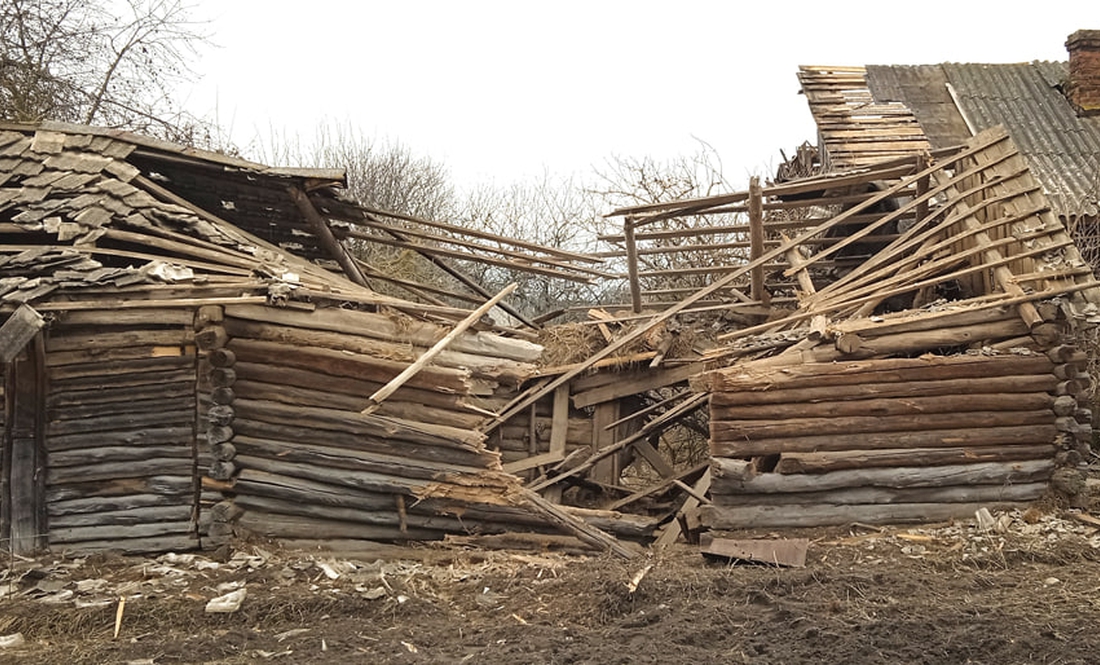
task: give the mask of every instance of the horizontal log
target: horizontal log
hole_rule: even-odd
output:
[[[194,389],[195,374],[192,368],[181,370],[110,374],[92,377],[86,377],[82,380],[58,381],[51,377],[49,404],[56,405],[106,403],[131,399],[135,395],[148,394],[151,386],[155,388],[160,395],[162,390],[176,392],[189,388],[192,393]]]
[[[111,415],[136,416],[160,413],[171,410],[189,409],[193,411],[195,407],[195,394],[193,385],[188,388],[175,391],[170,390],[163,393],[157,388],[146,389],[142,396],[149,397],[151,393],[156,396],[146,399],[138,399],[136,394],[132,400],[124,402],[113,402],[102,404],[91,404],[56,406],[48,409],[47,413],[51,422],[61,423],[113,417]]]
[[[234,422],[235,435],[233,442],[240,449],[242,436],[273,441],[298,442],[405,457],[414,460],[427,460],[440,463],[481,468],[498,468],[500,455],[488,450],[471,450],[464,446],[419,444],[411,441],[401,441],[386,437],[365,436],[352,432],[320,431],[305,424],[301,426],[284,425],[239,417]]]
[[[322,504],[310,501],[295,501],[247,494],[236,497],[236,503],[246,510],[243,516],[254,512],[314,518],[319,520],[345,523],[400,527],[403,523],[407,529],[430,530],[454,533],[464,533],[474,525],[480,530],[497,531],[504,525],[489,525],[465,516],[461,519],[446,515],[427,515],[409,511],[402,517],[397,510],[392,495],[387,506],[379,510],[371,510],[364,507],[346,507]]]
[[[112,538],[104,540],[85,540],[64,548],[68,551],[89,552],[115,551],[124,554],[141,554],[167,552],[182,552],[198,549],[200,540],[185,532],[177,535],[138,537],[132,537]],[[112,533],[118,533],[117,529],[113,528]]]
[[[127,550],[126,540],[135,539],[163,538],[174,535],[184,535],[192,532],[193,524],[189,518],[185,521],[180,521],[119,525],[106,525],[54,528],[49,529],[49,540],[51,545],[64,544],[76,544],[87,541],[116,542],[117,546],[96,547],[96,549],[112,549]]]
[[[967,503],[1017,501],[1030,501],[1039,499],[1050,486],[1045,482],[1034,483],[973,485],[942,487],[900,489],[874,487],[857,487],[834,490],[785,493],[747,494],[712,494],[713,504],[721,506],[836,505],[907,504],[920,503]]]
[[[246,468],[240,472],[234,488],[239,496],[254,496],[274,498],[286,501],[350,508],[360,508],[368,510],[395,510],[394,494],[390,492],[377,492],[282,474],[264,471],[254,468]]]
[[[358,395],[347,395],[335,392],[247,380],[239,380],[235,385],[235,389],[244,399],[267,400],[307,406],[330,408],[359,412],[368,405],[368,397],[373,391]],[[392,398],[382,404],[376,412],[380,415],[399,418],[419,420],[447,426],[473,429],[485,422],[486,416],[466,410],[459,411],[435,407],[422,403],[410,402]],[[406,396],[407,392],[398,391],[398,395]]]
[[[88,333],[78,333],[70,331],[51,334],[47,342],[47,352],[52,354],[70,351],[88,351],[134,347],[187,346],[195,343],[195,334],[188,328],[181,327],[174,329],[136,329],[130,328],[120,331],[98,328]]]
[[[956,395],[918,397],[876,398],[847,401],[827,401],[808,403],[774,404],[763,410],[758,406],[718,406],[712,399],[711,420],[743,420],[760,419],[777,420],[791,418],[870,416],[894,416],[912,414],[946,413],[968,411],[1022,411],[1052,409],[1056,399],[1046,392],[1034,393],[1003,393],[967,394],[964,401]]]
[[[437,485],[441,487],[448,483],[389,475],[357,469],[349,469],[341,467],[328,467],[315,464],[296,463],[290,464],[283,460],[276,460],[239,453],[234,461],[239,465],[242,473],[250,469],[333,485],[380,493],[409,495],[424,491],[429,485]],[[483,487],[463,488],[455,485],[455,494],[467,494],[472,497],[483,497],[486,503],[490,503],[494,500],[493,494],[501,491],[497,488],[487,489]]]
[[[58,312],[58,321],[53,324],[55,328],[65,329],[82,326],[95,327],[131,327],[148,325],[181,326],[191,326],[194,315],[190,308],[144,308],[128,310],[102,309],[75,310]]]
[[[172,494],[128,494],[117,496],[97,497],[88,497],[48,502],[47,509],[52,525],[54,517],[79,514],[125,511],[136,509],[158,506],[190,506],[193,501],[193,493],[186,493],[179,492]]]
[[[813,492],[860,487],[875,487],[899,489],[961,485],[1028,483],[1046,481],[1055,467],[1053,460],[1032,460],[1006,463],[991,462],[929,467],[902,467],[841,470],[818,474],[792,474],[764,473],[745,479],[718,477],[712,479],[711,494],[751,494]]]
[[[326,349],[297,347],[292,345],[252,340],[234,339],[228,345],[236,353],[238,364],[245,362],[274,364],[279,366],[317,371],[335,376],[371,381],[385,384],[403,371],[409,364],[361,354]],[[455,394],[491,394],[494,387],[483,380],[475,380],[468,371],[433,366],[426,367],[406,383],[411,387]]]
[[[350,352],[410,364],[417,360],[427,349],[407,343],[390,342],[363,336],[266,324],[230,318],[225,323],[231,337],[286,344],[298,347],[315,348]],[[494,356],[469,354],[449,348],[438,353],[431,361],[434,366],[469,370],[476,376],[497,380],[510,385],[517,386],[536,372],[537,366],[532,363],[523,363]]]
[[[185,404],[181,410],[179,403],[170,403],[171,409],[165,408],[159,412],[143,413],[123,413],[63,421],[52,421],[47,424],[46,433],[48,437],[61,436],[72,434],[85,434],[151,427],[180,426],[193,423],[195,418],[194,406]]]
[[[301,388],[323,393],[336,394],[364,400],[381,387],[383,383],[329,375],[306,368],[289,368],[276,365],[256,363],[240,363],[234,367],[240,372],[240,379],[267,384]],[[495,411],[505,406],[507,400],[494,400],[490,398],[443,393],[432,390],[421,390],[405,385],[397,391],[392,399],[400,401],[458,411],[470,411],[466,404],[472,404],[484,410]]]
[[[280,539],[285,538],[340,539],[379,541],[435,540],[442,539],[446,532],[439,529],[425,529],[409,527],[403,532],[399,525],[385,525],[354,523],[310,517],[294,516],[261,512],[256,510],[250,510],[245,512],[237,522],[238,528],[252,534],[266,538]]]
[[[783,453],[775,468],[775,472],[787,474],[806,473],[822,473],[835,470],[908,466],[933,466],[982,462],[1003,462],[1025,460],[1052,459],[1059,448],[1051,443],[1040,445],[984,446],[945,448],[905,448],[874,450],[860,450],[829,452]],[[713,458],[720,460],[727,458]]]
[[[780,453],[827,451],[862,450],[889,448],[961,447],[976,446],[1049,444],[1054,441],[1057,431],[1052,421],[1048,424],[1011,427],[985,427],[961,429],[865,433],[850,433],[838,435],[810,435],[786,437],[779,439],[711,441],[711,455],[718,457],[747,457]]]
[[[755,368],[751,362],[701,375],[692,383],[696,390],[717,392],[769,391],[791,386],[802,388],[885,383],[905,383],[954,379],[1000,377],[1051,373],[1054,365],[1048,358],[1042,355],[1005,355],[995,356],[972,355],[938,356],[925,355],[919,358],[904,358],[798,364],[780,369],[773,367]]]
[[[478,474],[486,471],[484,467],[457,465],[416,459],[398,454],[381,454],[361,449],[338,448],[313,443],[297,441],[287,443],[241,435],[234,442],[237,454],[265,458],[292,466],[298,464],[314,464],[318,466],[362,471],[390,476],[428,481],[440,480],[460,474]]]
[[[134,345],[52,352],[47,355],[46,364],[50,369],[72,365],[85,365],[89,363],[128,363],[145,360],[151,361],[163,358],[185,358],[193,363],[195,359],[195,347],[178,345],[156,345],[144,343]]]
[[[852,400],[860,400],[872,398],[909,398],[933,396],[956,396],[974,393],[1025,393],[1054,392],[1060,382],[1051,374],[991,377],[983,379],[973,378],[922,381],[910,383],[896,382],[812,387],[807,388],[795,387],[765,391],[715,392],[711,394],[711,406],[764,405]]]
[[[49,468],[47,472],[47,486],[53,486],[71,483],[84,483],[116,479],[133,478],[150,475],[190,476],[193,470],[193,461],[189,458],[153,458],[136,461],[118,462],[106,462],[74,467],[61,467]]]
[[[49,522],[51,531],[75,527],[86,527],[153,524],[168,522],[190,520],[194,509],[190,504],[178,505],[131,506],[120,510],[113,510],[56,515],[52,515]]]
[[[351,334],[399,343],[409,343],[428,348],[445,335],[447,330],[434,325],[400,317],[398,321],[386,315],[340,309],[320,309],[310,312],[304,312],[267,307],[246,305],[242,306],[227,306],[225,312],[227,317],[326,331]],[[481,331],[464,333],[449,346],[454,350],[479,355],[534,363],[541,357],[542,347],[534,343]]]
[[[46,493],[46,500],[49,505],[67,501],[72,501],[96,497],[123,497],[131,495],[193,496],[195,482],[189,471],[186,476],[154,476],[123,478],[110,478],[105,480],[80,483],[73,483],[49,487]]]
[[[48,454],[48,465],[52,468],[79,466],[100,463],[135,461],[151,458],[185,458],[190,460],[193,454],[190,444],[185,445],[129,446],[104,446],[83,448],[52,452]]]
[[[173,444],[189,446],[194,437],[193,416],[191,423],[164,427],[148,427],[140,429],[115,431],[103,431],[92,434],[81,432],[65,435],[51,435],[46,438],[47,449],[50,453],[84,448],[90,445],[109,447],[114,446],[129,446],[140,447]]]
[[[1027,503],[1010,502],[980,503],[941,503],[842,505],[799,504],[793,505],[736,507],[711,505],[700,507],[702,523],[712,529],[796,528],[841,525],[853,523],[881,524],[923,523],[953,519],[972,519],[975,512],[982,507],[992,511],[1026,508]]]
[[[271,401],[238,398],[235,403],[236,418],[258,420],[275,424],[294,425],[306,424],[319,430],[332,430],[367,436],[439,446],[460,448],[474,452],[481,449],[485,436],[475,431],[420,422],[404,421],[375,414],[365,414],[326,408],[297,406]]]
[[[138,375],[148,372],[169,372],[182,369],[194,369],[195,359],[194,355],[180,356],[158,356],[121,360],[102,360],[72,365],[55,366],[50,368],[51,385],[71,387],[84,384],[92,387],[106,377],[110,377],[109,381],[136,381],[144,378]]]
[[[951,413],[918,413],[904,412],[899,415],[788,418],[774,422],[767,420],[710,421],[711,439],[718,441],[746,439],[751,441],[808,435],[851,434],[856,433],[920,431],[924,430],[965,429],[984,427],[1010,427],[1053,423],[1056,419],[1048,408],[1026,411],[970,411]]]

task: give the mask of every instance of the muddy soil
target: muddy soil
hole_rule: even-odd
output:
[[[1068,514],[1040,515],[1007,514],[995,530],[981,532],[972,521],[921,528],[842,529],[749,536],[812,538],[804,569],[707,561],[694,546],[680,545],[660,555],[628,561],[602,556],[421,547],[386,552],[388,557],[281,550],[269,544],[252,544],[219,556],[171,555],[143,559],[100,555],[5,561],[0,604],[0,636],[23,635],[23,644],[0,649],[0,663],[178,663],[710,663],[1100,663],[1100,537],[1094,527]],[[244,588],[246,593],[235,613],[204,612],[209,599]],[[628,584],[646,566],[651,566],[632,593]]]

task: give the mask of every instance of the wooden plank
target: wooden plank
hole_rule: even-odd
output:
[[[788,539],[767,539],[740,540],[713,537],[704,533],[700,542],[702,554],[709,557],[726,559],[732,562],[739,561],[771,564],[777,566],[801,568],[805,566],[809,539],[800,538]]]
[[[665,526],[652,545],[653,550],[661,550],[676,542],[683,532],[683,523],[687,521],[687,516],[699,510],[701,502],[693,495],[688,495],[685,500],[675,518]],[[694,494],[704,495],[709,491],[712,480],[710,473],[704,473],[693,486]]]
[[[762,204],[762,192],[758,176],[751,176],[749,187],[749,215],[750,237],[750,260],[754,261],[760,258],[764,252],[764,224]],[[750,274],[751,288],[750,297],[766,305],[770,303],[770,295],[765,289],[764,266],[762,262],[754,267]]]
[[[12,362],[16,357],[45,325],[45,320],[34,308],[24,302],[11,314],[0,328],[0,363],[6,365]]]

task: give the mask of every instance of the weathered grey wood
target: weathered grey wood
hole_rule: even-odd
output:
[[[52,354],[64,352],[85,352],[90,356],[96,355],[96,351],[102,351],[119,348],[134,347],[184,346],[195,343],[194,333],[188,328],[181,327],[176,329],[129,329],[118,331],[107,328],[98,328],[93,332],[65,331],[59,334],[52,334],[46,349]]]
[[[398,389],[427,367],[429,363],[460,335],[470,328],[484,315],[518,287],[518,283],[512,283],[457,324],[453,329],[426,351],[415,361],[371,395],[368,400],[370,404],[362,413],[371,413],[384,401]]]
[[[113,391],[123,392],[128,388],[194,383],[195,375],[192,363],[187,368],[163,370],[144,370],[133,371],[125,367],[110,369],[97,374],[65,379],[58,376],[56,371],[51,374],[51,399],[62,400],[82,400],[90,398],[100,391],[109,393]]]
[[[180,552],[197,549],[199,545],[199,541],[191,535],[178,535],[116,538],[105,540],[84,540],[74,544],[73,548],[81,552],[115,551],[125,554],[139,554],[155,552]]]
[[[15,310],[0,327],[0,364],[6,365],[14,360],[15,358],[45,325],[45,319],[32,307],[24,302]]]
[[[789,418],[873,416],[893,416],[909,414],[949,413],[963,411],[1017,411],[1040,410],[1054,407],[1055,398],[1044,392],[1031,393],[969,393],[962,402],[957,395],[950,395],[884,399],[866,399],[846,401],[826,401],[807,403],[775,404],[763,409],[758,406],[721,406],[712,399],[711,418],[715,420],[760,419],[775,420]]]
[[[245,399],[276,401],[305,406],[332,408],[349,411],[359,412],[366,404],[366,392],[355,395],[348,395],[333,389],[328,390],[304,388],[285,384],[246,380],[242,378],[234,386],[235,392]],[[455,408],[439,408],[429,404],[394,397],[385,402],[378,410],[378,415],[428,422],[447,426],[472,429],[485,420],[484,415],[468,411],[459,406]],[[401,390],[397,395],[403,398],[413,397],[408,390]]]
[[[53,451],[48,454],[48,462],[51,468],[82,466],[99,463],[137,461],[151,458],[189,458],[193,455],[189,444],[185,445],[125,446],[90,447],[63,451]]]
[[[90,417],[69,421],[54,421],[47,424],[46,432],[49,437],[63,436],[70,434],[86,434],[94,432],[108,432],[126,429],[132,429],[170,425],[181,425],[194,422],[194,410],[180,410],[181,406],[185,408],[189,405],[171,404],[175,408],[149,413],[121,413],[95,417]]]
[[[211,365],[218,368],[225,368],[233,366],[236,361],[236,355],[232,350],[225,348],[217,348],[209,351],[208,358]]]
[[[226,327],[232,337],[292,345],[305,348],[312,347],[357,353],[411,364],[425,348],[407,343],[385,341],[362,335],[268,324],[240,319],[232,318],[226,322]],[[507,384],[516,385],[535,373],[537,365],[502,358],[498,356],[472,354],[448,348],[439,352],[433,363],[437,366],[468,370],[475,376],[499,380]]]
[[[117,546],[109,545],[99,549],[124,549],[129,539],[163,539],[168,536],[192,533],[192,524],[189,518],[185,520],[169,522],[165,521],[149,524],[142,523],[137,524],[82,526],[51,528],[49,532],[49,538],[51,545],[78,543],[89,541],[116,542]]]
[[[485,471],[485,467],[415,459],[399,453],[385,454],[359,448],[342,448],[301,441],[283,442],[239,435],[233,442],[238,454],[260,457],[282,462],[292,466],[300,463],[376,473],[426,481],[445,477],[452,474],[477,474]]]
[[[251,510],[244,513],[237,523],[240,528],[258,536],[276,538],[345,539],[375,541],[439,540],[443,538],[445,531],[438,529],[424,529],[412,527],[403,533],[398,526],[388,525],[353,523],[309,517],[282,515]]]
[[[91,309],[59,312],[59,325],[65,328],[84,326],[111,328],[116,327],[141,327],[152,324],[163,326],[191,326],[194,315],[191,309],[170,307],[157,309],[151,308],[123,310]]]
[[[1032,483],[978,484],[961,486],[899,489],[876,487],[857,487],[826,491],[756,494],[713,494],[713,504],[721,506],[819,505],[852,505],[930,503],[969,503],[1037,500],[1046,492],[1049,486],[1045,481]]]
[[[710,505],[701,508],[702,520],[707,527],[714,529],[787,528],[841,525],[856,522],[871,524],[912,523],[931,522],[952,519],[972,519],[975,511],[981,508],[992,510],[1026,509],[1027,503],[999,502],[994,503],[982,502],[978,503],[935,503],[901,504],[849,505],[842,506],[813,504],[739,507]]]
[[[854,433],[883,432],[913,432],[925,430],[966,429],[986,427],[990,428],[1048,424],[1056,420],[1049,408],[1028,411],[985,411],[917,414],[907,413],[898,415],[790,418],[774,422],[764,420],[710,421],[711,435],[714,440],[727,441],[745,438],[750,441],[809,435],[840,435]]]
[[[412,344],[427,348],[438,340],[441,328],[431,324],[412,321],[398,321],[385,315],[344,309],[319,309],[313,312],[305,312],[260,306],[226,306],[226,315],[230,317],[316,330],[321,330],[374,338],[394,342]],[[451,345],[454,350],[479,355],[528,362],[537,361],[542,353],[542,347],[526,340],[510,338],[482,331],[461,336]]]
[[[46,474],[48,486],[72,483],[84,483],[122,478],[132,478],[147,475],[181,475],[188,476],[192,473],[193,463],[189,456],[185,458],[149,458],[137,461],[99,463],[75,467],[62,467],[50,468]]]
[[[782,368],[764,367],[759,369],[752,363],[714,371],[700,376],[693,384],[696,389],[716,392],[769,391],[785,387],[789,384],[802,388],[896,382],[907,383],[920,381],[1048,374],[1052,372],[1054,363],[1042,355],[1004,355],[1000,356],[958,355],[954,356],[923,356],[919,358],[904,358],[842,361],[833,363],[805,363]]]
[[[477,452],[481,447],[484,437],[476,432],[415,421],[403,421],[374,414],[364,415],[359,413],[314,407],[296,407],[272,401],[250,400],[239,398],[235,402],[236,418],[259,420],[276,424],[296,426],[306,421],[318,430],[332,430],[396,440],[402,440],[431,445],[459,448]]]
[[[554,524],[585,542],[601,549],[609,551],[622,558],[630,559],[636,557],[640,553],[636,550],[628,547],[610,535],[599,529],[591,526],[530,490],[522,489],[516,494],[512,495],[512,499],[519,505],[530,509]]]
[[[69,365],[50,366],[51,385],[61,382],[71,385],[77,380],[88,380],[93,383],[105,376],[132,375],[147,372],[169,371],[187,368],[193,368],[195,360],[194,355],[176,355],[172,356],[157,356],[123,359],[104,359],[92,362]]]
[[[842,470],[818,474],[791,474],[763,473],[744,480],[725,476],[712,478],[711,494],[750,494],[812,492],[861,487],[877,487],[899,489],[961,485],[1028,483],[1043,481],[1049,477],[1055,466],[1053,460],[1036,460],[1007,463],[994,462],[930,467],[901,467]]]
[[[178,444],[182,446],[189,446],[193,431],[193,424],[189,423],[174,426],[160,427],[149,427],[132,430],[97,432],[93,435],[83,432],[77,432],[73,434],[52,436],[47,437],[47,449],[50,453],[85,448],[93,441],[96,445],[108,447],[115,446],[132,446],[139,447],[169,444]]]
[[[97,513],[115,511],[127,511],[133,509],[155,506],[176,506],[183,505],[190,506],[191,495],[184,492],[177,492],[173,494],[126,494],[115,496],[95,496],[53,501],[48,502],[48,513],[53,524],[53,517],[76,514]]]
[[[982,462],[1003,462],[1023,460],[1053,459],[1058,447],[1052,444],[1041,445],[985,446],[943,448],[905,448],[874,450],[859,450],[828,452],[783,453],[775,468],[776,473],[818,473],[846,469],[909,466],[933,466]]]
[[[235,338],[228,345],[236,354],[237,362],[272,363],[285,367],[324,372],[334,376],[347,377],[384,383],[397,375],[406,367],[405,363],[366,355],[320,348],[303,348],[284,344]],[[465,394],[476,389],[469,371],[440,367],[428,367],[407,382],[412,387]]]
[[[711,440],[711,455],[721,457],[746,457],[779,453],[854,450],[868,450],[886,448],[904,448],[1015,445],[1035,445],[1052,443],[1057,432],[1052,420],[1049,424],[1009,427],[983,427],[972,429],[959,429],[840,434],[836,435],[810,435],[753,441],[739,440]]]
[[[442,463],[490,468],[495,468],[499,463],[499,454],[486,450],[475,451],[462,446],[422,444],[383,436],[367,436],[353,432],[336,431],[332,430],[322,431],[306,426],[292,426],[239,417],[233,422],[236,435],[233,440],[240,450],[242,436],[278,441],[311,443],[340,448],[403,456],[417,460],[430,460]]]
[[[150,494],[172,496],[193,494],[195,481],[189,471],[186,476],[152,476],[123,478],[113,477],[103,480],[59,485],[48,488],[46,498],[50,505],[58,502],[96,497],[121,497],[131,495]]]
[[[192,512],[191,504],[177,505],[130,506],[120,510],[99,511],[92,513],[74,513],[51,516],[50,523],[51,538],[55,531],[78,527],[154,525],[165,522],[189,520]]]
[[[312,503],[321,506],[334,506],[370,510],[385,510],[393,508],[393,494],[389,492],[375,492],[348,486],[329,483],[251,468],[242,469],[234,489],[241,495],[247,495],[275,498],[293,502]]]
[[[758,392],[751,391],[737,392],[714,392],[710,399],[717,406],[787,404],[791,403],[854,400],[861,400],[869,398],[897,398],[954,395],[973,393],[1026,393],[1055,392],[1059,382],[1052,374],[991,377],[986,379],[965,378],[933,381],[874,383],[782,389]]]
[[[84,390],[57,390],[56,384],[52,385],[48,403],[49,408],[66,409],[76,406],[111,404],[121,402],[125,403],[144,399],[167,400],[176,400],[192,396],[195,390],[193,372],[183,376],[179,373],[172,373],[172,377],[136,385],[118,385],[113,376],[102,378],[98,387]]]
[[[189,390],[167,391],[168,395],[157,394],[153,399],[133,399],[127,402],[116,402],[97,404],[58,406],[47,409],[51,423],[71,423],[77,421],[99,422],[100,418],[107,418],[120,415],[139,417],[150,414],[163,413],[169,409],[194,408],[194,387]],[[155,391],[145,390],[143,396],[148,396]],[[176,393],[175,398],[169,395]]]
[[[187,358],[189,362],[194,362],[195,347],[174,345],[157,346],[143,343],[139,345],[115,346],[93,349],[51,352],[47,359],[47,364],[51,369],[51,373],[62,367],[72,365],[85,365],[89,363],[104,363],[146,361],[152,362],[164,358]]]

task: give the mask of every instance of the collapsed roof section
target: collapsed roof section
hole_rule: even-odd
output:
[[[1095,315],[1100,296],[1090,265],[1084,262],[1007,133],[1000,128],[981,133],[965,146],[932,154],[904,157],[859,170],[704,199],[618,210],[627,233],[611,239],[623,242],[632,265],[631,289],[636,310],[666,303],[646,301],[645,271],[639,267],[645,242],[655,243],[648,251],[659,252],[663,231],[648,233],[644,227],[672,217],[747,213],[747,224],[732,226],[697,226],[679,235],[706,239],[732,232],[750,235],[748,262],[706,269],[710,282],[657,315],[658,322],[685,311],[744,309],[754,315],[771,306],[765,321],[719,335],[723,347],[710,352],[711,359],[775,353],[843,320],[871,320],[887,313],[948,306],[976,308],[1014,305],[1029,324],[1038,323],[1033,302],[1065,295],[1082,314]],[[664,251],[684,251],[682,244]],[[769,337],[766,351],[757,349]],[[699,243],[700,248],[714,247],[714,243]]]

